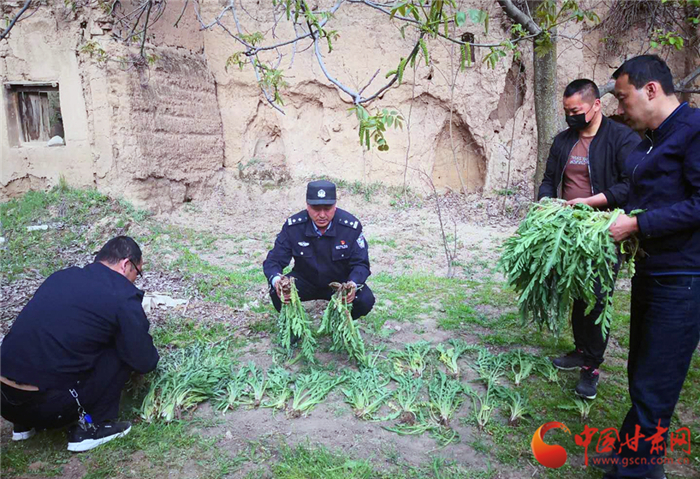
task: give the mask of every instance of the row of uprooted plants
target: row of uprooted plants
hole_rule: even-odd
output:
[[[403,435],[430,433],[442,446],[459,440],[457,432],[450,426],[464,402],[472,402],[471,412],[460,419],[483,429],[499,411],[507,417],[509,424],[515,425],[530,412],[528,399],[520,385],[534,373],[552,382],[558,381],[557,371],[549,360],[519,350],[495,354],[482,347],[454,339],[432,346],[427,340],[405,345],[404,349],[372,353],[358,369],[335,374],[321,367],[305,367],[295,374],[277,363],[265,371],[252,362],[239,366],[227,342],[216,346],[196,345],[171,351],[162,360],[153,378],[141,409],[142,418],[148,421],[162,420],[171,421],[194,409],[202,402],[210,401],[214,408],[223,411],[240,408],[269,408],[275,411],[284,411],[290,419],[306,415],[325,400],[337,388],[357,419],[382,422],[385,429]],[[591,405],[576,399],[573,404],[564,408],[579,409],[584,418]],[[284,361],[284,352],[276,356]],[[467,375],[473,377],[471,381],[464,380]]]
[[[303,358],[308,367],[294,374],[278,364],[263,371],[252,362],[237,369],[227,343],[215,347],[197,346],[174,351],[165,357],[154,377],[140,412],[146,421],[160,419],[168,421],[208,400],[221,411],[241,407],[283,409],[291,418],[306,415],[338,388],[358,419],[390,423],[382,427],[399,434],[431,433],[441,444],[449,444],[459,438],[450,424],[463,403],[472,400],[471,415],[462,418],[481,428],[486,426],[498,410],[506,413],[510,424],[517,424],[529,411],[528,399],[519,385],[533,373],[540,374],[550,381],[558,381],[557,371],[550,361],[521,351],[493,354],[485,348],[454,339],[434,347],[426,341],[406,345],[405,349],[368,354],[356,322],[351,317],[350,291],[337,282],[330,285],[335,291],[316,331],[299,298],[293,278],[285,277],[281,289],[289,301],[283,306],[277,322],[278,363],[290,366]],[[596,211],[584,205],[569,207],[561,201],[547,200],[533,205],[515,235],[504,244],[500,268],[506,273],[508,284],[520,295],[519,304],[523,322],[531,320],[542,328],[558,334],[568,317],[574,299],[584,299],[591,310],[597,299],[594,291],[597,282],[607,294],[603,315],[598,319],[607,335],[612,319],[612,292],[615,280],[614,267],[620,253],[631,253],[625,259],[633,270],[637,243],[634,239],[617,246],[607,231],[622,211]],[[330,336],[330,351],[344,353],[357,364],[357,370],[334,375],[316,364],[315,351],[322,336]],[[585,420],[592,404],[575,398],[573,404],[560,407],[578,410]],[[464,356],[474,372],[472,384],[463,381],[459,361]],[[507,377],[512,381],[513,387],[504,386]]]

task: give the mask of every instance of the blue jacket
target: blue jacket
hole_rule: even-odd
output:
[[[99,356],[106,348],[116,349],[119,358],[136,372],[147,373],[156,367],[159,357],[149,332],[149,323],[142,307],[143,292],[137,288],[125,277],[100,263],[92,263],[83,268],[73,267],[54,273],[39,287],[34,296],[20,313],[0,347],[1,375],[19,383],[35,385],[41,389],[66,389],[88,376]]]
[[[692,108],[683,102],[655,131],[647,131],[646,137],[627,159],[626,168],[631,183],[626,208],[627,212],[637,209],[647,210],[638,216],[639,235],[644,253],[636,266],[640,274],[700,274],[700,110]]]
[[[273,248],[268,254],[262,268],[269,283],[274,276],[282,273],[294,257],[293,271],[319,288],[325,288],[330,283],[352,281],[359,285],[364,283],[371,274],[368,253],[368,244],[362,233],[362,225],[353,215],[341,209],[337,209],[331,225],[322,236],[318,236],[306,210],[300,212],[288,218],[277,237]]]

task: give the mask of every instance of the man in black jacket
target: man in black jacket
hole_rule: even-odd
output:
[[[321,180],[307,184],[306,209],[288,218],[277,237],[274,247],[268,254],[263,264],[263,270],[269,282],[271,299],[276,309],[280,311],[282,301],[288,302],[280,288],[283,271],[294,257],[294,267],[289,276],[294,277],[301,301],[317,299],[330,300],[333,291],[328,284],[332,282],[344,283],[349,292],[347,301],[352,303],[352,318],[356,319],[369,313],[375,302],[374,295],[365,282],[371,273],[368,254],[368,244],[363,234],[361,222],[348,212],[336,207],[336,187],[333,183]]]
[[[666,63],[656,55],[644,55],[627,60],[615,73],[615,94],[619,101],[618,111],[635,129],[646,130],[645,139],[629,156],[626,167],[631,180],[626,211],[645,210],[632,217],[622,214],[609,229],[617,242],[635,233],[645,254],[638,259],[632,283],[628,369],[629,390],[632,405],[619,432],[619,439],[642,437],[637,446],[628,443],[616,448],[617,467],[605,477],[610,479],[633,477],[656,479],[665,477],[663,467],[666,452],[690,453],[690,440],[668,429],[694,354],[700,341],[700,110],[679,102],[674,93],[673,77]]]
[[[121,392],[132,371],[147,373],[156,368],[159,356],[149,333],[149,323],[142,308],[143,292],[133,285],[143,266],[141,249],[132,238],[121,236],[112,239],[103,246],[92,263],[83,268],[73,267],[53,273],[40,287],[18,316],[0,347],[1,412],[3,417],[13,423],[13,441],[31,438],[36,429],[57,428],[77,422],[69,431],[68,450],[76,452],[85,451],[128,433],[130,429],[129,422],[116,422]]]
[[[623,205],[626,201],[629,184],[623,168],[626,157],[640,141],[639,136],[626,126],[612,121],[602,114],[599,89],[591,80],[579,79],[570,83],[565,90],[563,102],[568,128],[555,137],[547,162],[545,175],[539,190],[538,199],[546,197],[561,198],[570,204],[583,203],[596,208],[610,208]],[[564,370],[580,369],[580,379],[575,391],[579,396],[589,399],[596,398],[599,378],[598,368],[603,361],[608,338],[603,336],[601,324],[595,324],[603,309],[603,297],[599,286],[595,289],[598,301],[589,314],[585,314],[586,304],[581,299],[574,302],[572,313],[572,325],[575,349],[566,355],[553,360],[555,367]]]

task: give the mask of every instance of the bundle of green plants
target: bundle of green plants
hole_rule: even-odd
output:
[[[324,372],[313,370],[309,373],[305,374],[299,374],[295,379],[293,392],[292,405],[290,413],[290,417],[297,417],[307,413],[321,403],[330,392],[339,384],[345,381],[346,377],[342,375],[334,377]]]
[[[463,387],[459,381],[447,378],[447,374],[439,370],[430,383],[428,388],[429,392],[429,404],[431,416],[435,422],[442,426],[449,426],[449,422],[464,400],[463,391]]]
[[[332,342],[331,350],[337,352],[345,350],[351,358],[355,359],[359,365],[365,365],[367,361],[364,343],[359,330],[352,318],[351,313],[352,304],[348,302],[348,296],[350,289],[346,286],[336,282],[328,284],[335,291],[332,296],[323,315],[320,328],[318,334],[331,334]]]
[[[351,405],[356,417],[360,419],[373,419],[375,414],[393,393],[387,386],[391,380],[383,377],[379,371],[375,369],[364,369],[354,372],[349,376],[348,387],[342,390],[345,397],[345,402]]]
[[[393,379],[399,384],[392,398],[392,402],[388,405],[397,412],[395,415],[389,419],[399,418],[399,423],[411,425],[415,423],[418,416],[420,403],[420,393],[424,383],[423,379],[415,376],[409,372],[398,375],[394,375]]]
[[[288,401],[292,394],[292,390],[289,385],[292,381],[292,375],[286,370],[279,366],[273,366],[268,370],[267,375],[268,380],[267,387],[267,393],[268,399],[262,403],[262,407],[277,409],[285,409],[287,405]]]
[[[596,323],[601,323],[604,335],[608,333],[612,318],[612,294],[615,278],[614,269],[618,256],[618,247],[609,232],[609,228],[623,211],[619,209],[611,211],[599,211],[583,204],[568,207],[563,200],[544,199],[538,203],[533,203],[514,236],[505,241],[499,267],[506,273],[508,284],[520,294],[519,303],[520,314],[524,323],[530,318],[540,327],[545,327],[557,335],[568,320],[573,301],[579,299],[585,301],[588,314],[596,304],[595,286],[600,283],[602,292],[605,296],[603,310]],[[620,243],[620,252],[629,254],[629,267],[632,274],[634,257],[638,247],[638,240],[633,237]]]
[[[311,321],[302,304],[293,277],[285,276],[279,280],[282,292],[285,297],[289,297],[289,303],[283,303],[278,319],[278,343],[285,351],[288,357],[292,357],[292,346],[299,341],[301,348],[301,355],[310,363],[316,362],[314,355],[317,343],[311,328]]]
[[[458,339],[450,339],[449,342],[450,347],[440,344],[436,346],[436,351],[438,355],[438,359],[447,366],[449,373],[454,377],[459,377],[460,369],[457,361],[464,352],[476,350],[480,347],[468,344],[462,340]]]
[[[524,352],[518,349],[510,354],[510,362],[512,374],[511,377],[516,387],[521,385],[521,383],[531,375],[537,363],[538,358],[530,354]]]
[[[172,351],[162,358],[154,375],[148,392],[143,402],[140,413],[142,418],[149,422],[159,418],[169,421],[181,417],[182,412],[194,408],[200,403],[215,397],[225,383],[231,379],[235,361],[229,351],[228,342],[214,347],[201,344],[195,344],[189,347]]]
[[[399,375],[409,371],[416,378],[421,376],[426,369],[428,356],[431,351],[431,346],[429,342],[425,341],[417,341],[419,342],[406,344],[405,350],[394,350],[389,353],[389,358],[393,360],[394,372]]]
[[[526,415],[530,413],[530,408],[526,396],[520,394],[520,392],[504,388],[504,393],[509,413],[508,423],[512,426],[517,426]]]

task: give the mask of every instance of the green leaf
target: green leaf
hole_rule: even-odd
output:
[[[467,16],[465,12],[459,11],[455,14],[455,23],[457,27],[461,27],[466,21]]]

